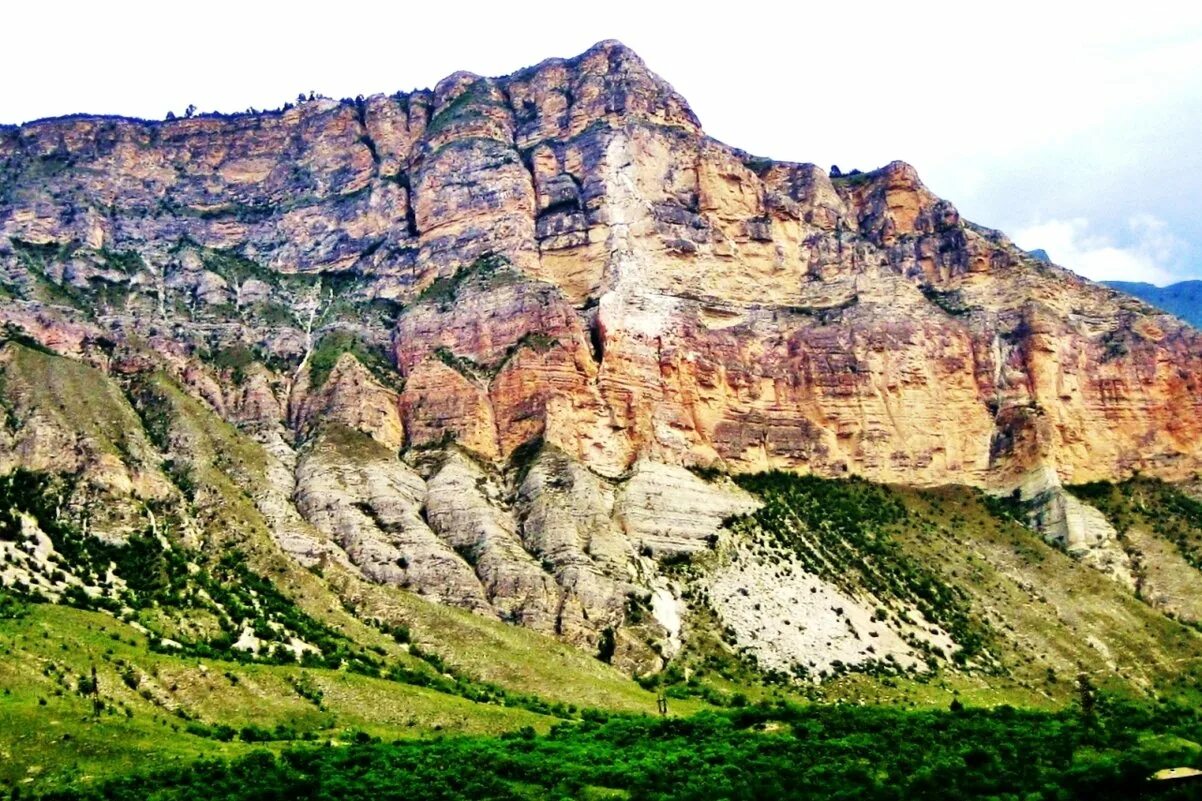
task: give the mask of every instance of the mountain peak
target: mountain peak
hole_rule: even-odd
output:
[[[641,57],[632,49],[619,40],[615,39],[605,39],[599,41],[586,50],[583,55],[601,52],[606,54],[609,58],[617,60],[630,60],[643,64]]]

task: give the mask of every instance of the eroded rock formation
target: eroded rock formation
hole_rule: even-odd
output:
[[[0,320],[11,340],[37,343],[123,383],[160,373],[267,451],[256,499],[285,549],[307,563],[334,557],[373,579],[597,647],[628,666],[648,666],[680,644],[679,589],[656,569],[655,557],[713,549],[724,518],[755,508],[746,494],[696,478],[686,467],[742,472],[776,468],[913,485],[966,484],[1024,496],[1034,523],[1126,584],[1132,580],[1108,530],[1059,485],[1143,473],[1179,480],[1202,469],[1202,334],[1140,302],[1029,256],[1000,233],[966,222],[904,163],[834,177],[816,166],[759,159],[707,137],[683,98],[618,42],[603,42],[573,60],[553,59],[502,79],[453,74],[433,89],[347,101],[313,100],[273,112],[155,122],[80,116],[0,129]],[[103,495],[163,499],[174,491],[155,459],[179,443],[148,443],[139,420],[115,388],[107,427],[82,427],[96,415],[51,392],[33,404],[34,351],[14,345],[0,352],[9,422],[0,441],[0,463],[74,472]],[[713,583],[767,580],[749,564]],[[908,645],[892,634],[884,650],[909,660]],[[115,505],[108,528],[120,531],[131,507]],[[651,605],[636,637],[630,606]],[[796,587],[764,596],[786,604]],[[735,620],[742,602],[726,593]],[[795,658],[762,653],[771,665]]]

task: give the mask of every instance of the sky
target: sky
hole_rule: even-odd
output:
[[[865,170],[899,159],[915,165],[926,184],[975,222],[1005,231],[1023,248],[1044,248],[1055,262],[1096,280],[1137,280],[1161,284],[1202,276],[1202,4],[1145,0],[1112,10],[1110,4],[1014,0],[1005,3],[739,2],[493,2],[287,3],[216,0],[198,4],[112,1],[19,3],[5,9],[0,58],[0,124],[80,112],[160,118],[193,104],[205,112],[277,107],[311,89],[334,98],[428,87],[457,69],[498,76],[553,56],[574,56],[601,39],[621,39],[686,98],[711,136],[760,156]]]

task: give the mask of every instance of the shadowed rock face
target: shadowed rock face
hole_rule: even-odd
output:
[[[277,523],[288,517],[302,559],[316,547],[341,549],[364,575],[595,646],[604,629],[621,626],[630,593],[662,589],[639,551],[703,549],[725,515],[750,508],[748,498],[695,481],[681,466],[715,466],[734,472],[779,468],[918,485],[964,484],[1025,493],[1035,522],[1072,547],[1104,547],[1113,537],[1060,498],[1060,484],[1146,473],[1179,480],[1202,468],[1202,334],[1148,306],[1029,256],[1001,234],[966,222],[904,163],[835,178],[814,166],[759,159],[708,138],[683,98],[620,43],[604,41],[574,60],[553,59],[501,79],[456,73],[429,90],[349,101],[312,100],[281,111],[156,122],[80,116],[0,129],[0,323],[121,379],[159,370],[270,449]],[[2,464],[56,464],[153,497],[162,478],[152,469],[50,457],[71,424],[29,413],[23,431],[5,434]],[[649,657],[619,635],[615,657],[642,665]],[[452,442],[461,448],[449,461],[425,464]],[[534,465],[518,463],[539,442],[548,447]],[[662,499],[692,497],[681,509]]]

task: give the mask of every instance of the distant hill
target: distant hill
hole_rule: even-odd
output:
[[[1158,287],[1149,283],[1113,281],[1103,282],[1108,286],[1130,294],[1179,317],[1196,327],[1202,328],[1202,280],[1190,280],[1176,283],[1166,287]]]

